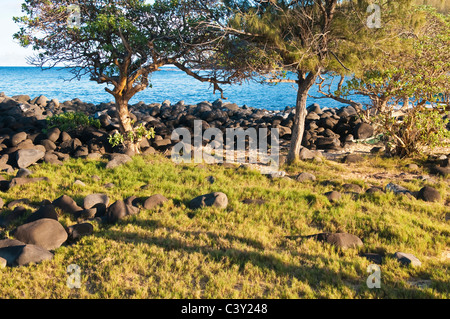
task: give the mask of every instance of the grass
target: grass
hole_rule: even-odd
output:
[[[416,192],[424,185],[423,181],[405,178],[402,172],[410,173],[405,166],[406,162],[374,158],[362,164],[347,165],[329,161],[319,163],[305,162],[285,169],[291,177],[305,170],[316,175],[316,182],[299,183],[292,179],[270,179],[256,171],[244,168],[226,168],[220,165],[202,166],[175,163],[160,155],[149,157],[136,157],[132,162],[110,171],[104,170],[105,162],[72,160],[59,167],[43,164],[32,168],[36,177],[47,176],[51,181],[20,186],[0,195],[6,203],[17,198],[29,198],[34,206],[45,199],[55,199],[63,194],[69,195],[81,205],[85,195],[99,192],[108,194],[112,202],[130,196],[148,196],[159,193],[170,199],[165,205],[152,211],[144,210],[113,226],[92,221],[96,232],[73,245],[58,247],[53,260],[32,266],[0,269],[0,298],[274,298],[450,298],[449,259],[444,256],[449,250],[450,224],[444,217],[450,208],[444,204],[448,196],[448,181],[437,178],[433,184],[444,197],[442,203],[429,203],[392,194],[361,195],[356,199],[346,193],[337,204],[330,203],[323,194],[334,189],[341,190],[344,183],[355,183],[366,188],[372,185],[384,186],[392,180]],[[312,240],[290,240],[285,236],[314,234],[319,232],[347,232],[359,236],[365,244],[361,251],[353,250],[339,251],[332,246]],[[188,208],[189,201],[196,196],[217,191],[225,192],[229,199],[228,209],[206,208],[194,211]],[[360,256],[360,252],[378,252],[384,255],[381,289],[369,289],[366,284],[370,261]],[[420,268],[404,267],[391,257],[397,251],[412,253],[423,262]],[[81,267],[82,285],[79,289],[68,289],[66,269],[71,263]],[[65,226],[76,224],[69,216],[60,214],[60,222]],[[263,205],[241,203],[246,198],[267,200]],[[419,280],[429,280],[429,287],[419,287],[410,283]],[[0,238],[9,236],[9,231],[22,222],[22,220],[0,233]],[[86,187],[72,186],[76,178],[86,183]],[[108,182],[117,186],[111,189],[103,187]],[[207,176],[215,176],[213,185],[208,181]],[[375,178],[376,174],[385,174],[383,179]],[[100,176],[100,181],[92,180],[93,175]],[[26,206],[32,212],[33,206]]]

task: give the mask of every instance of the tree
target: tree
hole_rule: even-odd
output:
[[[375,61],[369,61],[364,67],[364,72],[359,76],[355,76],[344,85],[338,87],[337,91],[331,93],[330,84],[328,92],[322,92],[325,96],[339,100],[348,100],[355,95],[367,96],[370,100],[361,116],[367,122],[371,122],[389,139],[385,139],[388,145],[386,149],[390,154],[403,157],[422,153],[425,147],[431,148],[441,144],[443,138],[449,136],[443,116],[445,109],[450,110],[450,17],[439,14],[430,7],[414,7],[405,17],[405,21],[411,21],[402,26],[401,46],[410,49],[399,52],[390,52],[381,56]],[[398,119],[396,113],[401,114],[402,118]],[[324,78],[320,86],[325,82]]]
[[[200,75],[189,70],[190,64],[184,61],[210,62],[210,54],[218,48],[219,38],[210,30],[203,28],[205,18],[220,11],[220,2],[215,0],[156,0],[150,5],[143,0],[25,0],[22,6],[25,16],[14,19],[22,26],[15,36],[23,46],[31,46],[40,53],[29,60],[31,64],[49,68],[59,65],[70,67],[76,78],[88,74],[96,83],[108,85],[105,90],[114,96],[121,132],[125,138],[126,146],[134,152],[138,152],[139,140],[134,131],[128,108],[128,102],[136,94],[150,86],[150,75],[166,64],[174,64],[199,80],[212,83],[215,90],[221,90],[218,84],[226,84],[230,81],[218,79],[218,72]],[[74,16],[72,7],[79,13],[79,24],[68,23]]]
[[[381,28],[374,28],[368,21],[370,14],[366,10],[371,7],[369,1],[305,0],[226,0],[226,4],[233,13],[226,23],[215,21],[216,26],[229,34],[229,43],[227,49],[222,52],[219,58],[223,60],[223,64],[238,70],[242,77],[255,77],[255,75],[264,75],[270,83],[289,82],[297,84],[297,95],[296,110],[288,161],[293,162],[298,160],[305,126],[306,106],[309,90],[323,74],[330,72],[341,75],[360,74],[360,67],[365,61],[372,60],[390,50],[400,49],[398,42],[399,35],[396,28],[400,23],[403,12],[410,6],[410,0],[391,1],[379,1],[383,19]],[[287,77],[288,71],[295,75],[294,80]]]

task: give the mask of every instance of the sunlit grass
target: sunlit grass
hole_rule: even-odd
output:
[[[388,180],[362,178],[363,174],[390,173],[393,180],[414,191],[420,189],[425,182],[400,180],[399,173],[408,171],[404,162],[375,158],[358,165],[325,161],[321,163],[304,162],[286,169],[291,178],[304,171],[316,174],[316,182],[299,183],[293,179],[271,179],[255,171],[244,168],[226,168],[220,165],[204,166],[185,164],[177,165],[161,155],[150,157],[136,157],[132,162],[110,171],[104,169],[106,162],[71,160],[60,167],[41,165],[32,168],[35,176],[47,176],[51,181],[21,186],[0,195],[7,202],[19,198],[30,198],[29,212],[44,199],[53,200],[65,193],[81,204],[86,195],[99,192],[108,194],[111,202],[131,196],[144,197],[159,193],[167,197],[170,201],[152,211],[144,210],[115,225],[106,225],[92,220],[96,233],[71,246],[64,246],[57,249],[53,260],[38,265],[0,269],[0,298],[411,298],[448,298],[450,275],[448,271],[449,261],[441,255],[449,249],[450,226],[444,217],[449,208],[442,203],[429,203],[392,194],[362,194],[357,198],[345,193],[339,203],[331,204],[323,194],[334,189],[341,191],[344,183],[356,183],[365,189],[374,184],[385,185]],[[365,244],[360,252],[380,252],[385,255],[382,271],[382,289],[370,290],[366,285],[368,261],[355,250],[339,251],[332,246],[311,240],[288,240],[286,236],[315,234],[320,232],[348,232],[359,236]],[[230,200],[227,209],[206,208],[194,211],[188,208],[189,201],[196,196],[217,191],[225,192]],[[397,250],[412,253],[422,261],[422,267],[416,269],[402,266],[391,257]],[[70,264],[80,265],[82,272],[82,288],[70,290],[66,284],[69,274],[65,271]],[[430,288],[418,288],[407,283],[412,278],[432,280]],[[439,178],[433,185],[447,198],[448,182]],[[60,222],[66,226],[77,223],[67,215],[61,215]],[[266,200],[262,205],[241,203],[246,198]],[[76,179],[83,181],[86,187],[72,186]],[[13,226],[3,232],[3,237],[8,236]],[[216,179],[212,185],[208,180],[208,175]],[[114,188],[103,187],[108,183],[114,183]],[[99,176],[100,180],[92,180],[93,175]]]

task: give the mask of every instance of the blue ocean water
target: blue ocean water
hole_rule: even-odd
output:
[[[4,92],[8,96],[27,94],[32,98],[43,94],[50,99],[55,98],[62,102],[78,98],[82,101],[97,104],[103,102],[109,102],[114,100],[112,96],[104,90],[105,85],[100,85],[90,80],[88,76],[68,81],[74,76],[65,68],[56,68],[45,70],[35,67],[0,67],[0,92]],[[209,83],[202,83],[174,67],[166,66],[159,71],[152,74],[151,81],[152,87],[137,94],[129,103],[133,104],[143,100],[146,104],[160,103],[167,99],[173,103],[183,100],[187,104],[196,104],[203,101],[208,101],[212,102],[220,98],[220,93],[213,94],[213,90]],[[295,106],[296,96],[296,90],[291,83],[280,83],[276,85],[262,84],[252,82],[239,85],[226,85],[222,87],[227,102],[235,103],[241,106],[246,105],[250,107],[272,110],[280,110],[289,107]],[[345,105],[330,99],[318,99],[310,98],[309,103],[317,103],[323,107],[337,108]],[[309,94],[313,96],[321,96],[317,92],[317,88],[313,87]]]

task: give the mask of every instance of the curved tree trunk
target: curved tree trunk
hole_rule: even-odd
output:
[[[136,141],[132,142],[127,139],[127,135],[131,132],[133,132],[133,126],[130,115],[128,107],[128,99],[124,97],[116,97],[117,116],[118,116],[120,128],[121,133],[125,136],[125,147],[134,154],[140,154],[140,146],[139,148],[140,141]]]
[[[308,93],[310,89],[315,83],[320,73],[321,69],[319,68],[317,71],[311,72],[306,76],[306,72],[298,72],[298,91],[296,103],[296,113],[295,113],[293,129],[292,133],[290,150],[288,154],[287,161],[291,164],[299,160],[299,155],[302,145],[302,141],[304,133],[305,125],[305,119],[307,115],[306,105],[307,101]]]

